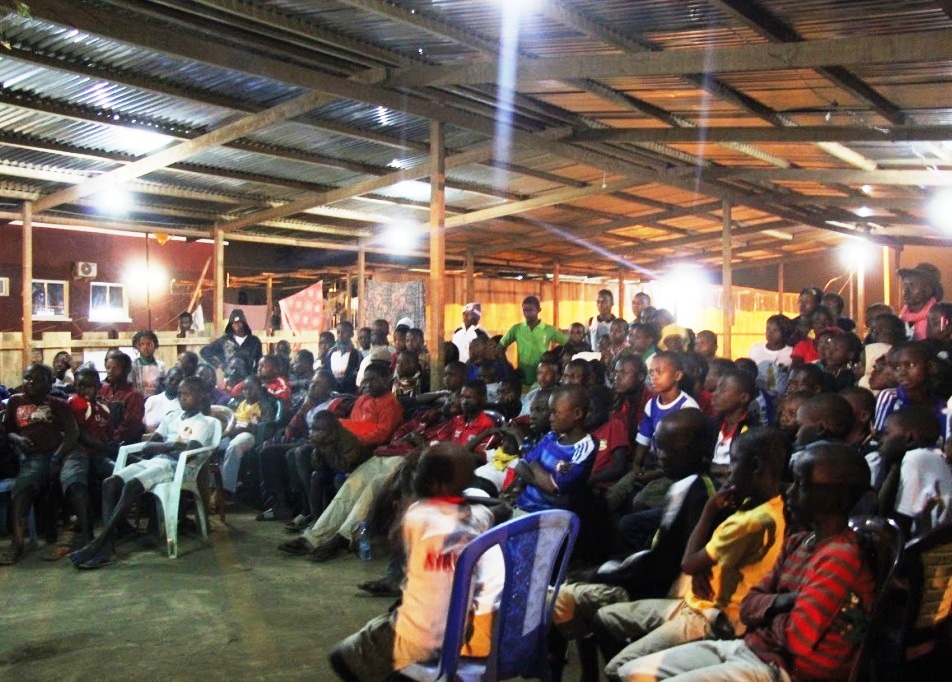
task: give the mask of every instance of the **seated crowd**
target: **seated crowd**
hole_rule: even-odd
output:
[[[898,316],[881,303],[868,308],[864,335],[843,313],[843,298],[811,287],[801,292],[797,318],[775,315],[766,321],[765,338],[739,360],[718,357],[717,334],[688,330],[641,292],[632,300],[632,321],[614,316],[612,292],[599,291],[596,315],[564,332],[539,320],[540,300],[529,295],[521,306],[526,321],[493,338],[480,327],[481,305],[465,305],[462,325],[444,346],[442,381],[431,390],[431,365],[422,330],[402,319],[392,332],[385,319],[358,331],[346,320],[321,337],[318,356],[282,342],[268,355],[236,310],[221,337],[197,354],[186,351],[169,370],[152,357],[159,340],[151,330],[135,334],[136,360],[117,350],[108,354],[103,383],[95,367],[72,368],[68,357],[27,368],[21,386],[4,406],[1,466],[13,478],[12,544],[0,563],[13,564],[27,551],[27,515],[35,508],[50,559],[67,557],[77,568],[98,568],[114,561],[113,543],[134,531],[126,517],[143,492],[172,477],[177,452],[213,443],[212,413],[230,426],[218,444],[221,481],[215,503],[254,505],[260,521],[282,521],[291,536],[275,550],[323,563],[357,548],[358,536],[369,531],[389,552],[386,574],[358,586],[372,595],[401,597],[400,605],[342,641],[330,652],[333,669],[344,680],[382,680],[406,665],[434,657],[442,640],[455,556],[469,539],[507,518],[546,509],[569,509],[582,519],[569,579],[555,597],[555,622],[549,641],[553,679],[560,680],[569,642],[576,641],[584,679],[769,679],[847,679],[855,654],[878,587],[846,520],[855,512],[893,517],[909,539],[952,521],[952,443],[948,420],[952,383],[952,303],[943,303],[937,274],[925,264],[902,272],[905,306]],[[485,653],[493,603],[501,585],[500,564],[487,554],[480,566],[465,654]],[[148,439],[144,458],[112,473],[119,446]],[[96,498],[102,498],[101,530],[94,534]],[[76,528],[58,540],[61,516]],[[506,348],[515,343],[518,370],[507,361]]]

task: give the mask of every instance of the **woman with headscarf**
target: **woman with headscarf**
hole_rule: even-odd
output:
[[[901,281],[903,306],[899,314],[900,319],[912,328],[912,340],[922,340],[926,338],[928,313],[936,302],[941,300],[943,295],[940,270],[931,263],[923,262],[912,268],[902,268],[898,270]]]

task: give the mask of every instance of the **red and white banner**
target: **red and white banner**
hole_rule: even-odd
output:
[[[282,330],[296,334],[305,331],[323,331],[324,323],[324,311],[323,282],[319,281],[309,287],[291,296],[280,300],[279,304],[282,316]]]

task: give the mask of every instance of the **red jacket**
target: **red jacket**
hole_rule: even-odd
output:
[[[144,430],[143,420],[144,414],[144,397],[136,390],[134,385],[128,382],[115,386],[107,382],[102,385],[99,394],[99,400],[107,405],[112,417],[114,432],[114,437],[117,441],[127,443],[136,443],[141,440]]]
[[[348,419],[342,419],[341,424],[355,435],[364,446],[375,446],[387,443],[395,430],[403,421],[403,409],[399,402],[390,392],[379,397],[374,397],[367,395],[362,395],[356,399]]]

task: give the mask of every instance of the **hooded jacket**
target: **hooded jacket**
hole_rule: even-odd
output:
[[[233,343],[236,349],[234,354],[243,357],[247,363],[249,371],[254,371],[262,355],[262,345],[258,337],[254,335],[249,326],[243,310],[235,309],[229,315],[223,335],[200,350],[200,355],[204,360],[217,366],[224,366],[231,354],[226,352],[226,346]],[[243,343],[239,344],[231,330],[232,321],[240,319],[248,331]]]

